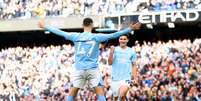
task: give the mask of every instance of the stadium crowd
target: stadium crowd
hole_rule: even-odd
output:
[[[3,19],[7,19],[18,18],[25,19],[33,17],[43,17],[52,16],[50,17],[58,16],[62,17],[71,16],[76,16],[81,15],[79,16],[94,15],[104,15],[113,14],[126,13],[130,13],[138,11],[152,11],[171,10],[192,9],[200,9],[201,7],[201,1],[199,0],[0,0],[0,20]]]
[[[201,39],[196,39],[192,42],[186,39],[184,40],[175,40],[167,42],[163,42],[159,41],[155,43],[145,42],[142,44],[140,44],[136,41],[135,45],[132,48],[137,54],[136,68],[138,68],[138,72],[132,80],[131,88],[127,96],[130,101],[197,101],[201,101]],[[12,47],[0,50],[0,100],[7,101],[63,101],[68,94],[70,86],[70,74],[72,70],[72,65],[74,61],[73,54],[74,56],[74,49],[73,45],[69,44],[62,45],[54,46],[53,45],[46,47]],[[110,88],[111,78],[110,80],[111,70],[111,66],[108,65],[107,60],[109,51],[109,47],[100,47],[101,51],[99,60],[100,70],[102,71],[105,87],[107,101],[112,101],[112,93]],[[93,91],[93,89],[89,89],[86,85],[86,89],[82,89],[77,96],[77,101],[97,101],[96,95]]]

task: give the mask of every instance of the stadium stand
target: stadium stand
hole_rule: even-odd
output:
[[[0,19],[7,19],[18,18],[25,19],[33,17],[41,17],[52,16],[50,17],[59,16],[65,17],[70,16],[76,16],[81,15],[79,16],[96,15],[106,15],[124,13],[132,13],[138,11],[153,11],[170,10],[168,11],[174,10],[195,9],[200,9],[201,7],[201,1],[199,0],[1,0],[0,3]]]

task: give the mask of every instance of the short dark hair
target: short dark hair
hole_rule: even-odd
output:
[[[124,34],[119,37],[123,36],[126,36],[128,40],[129,38],[129,34]]]
[[[85,18],[83,21],[83,26],[89,26],[93,24],[93,20],[90,18]]]

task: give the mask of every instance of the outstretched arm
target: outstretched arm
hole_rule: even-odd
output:
[[[140,23],[134,23],[136,24],[131,24],[129,27],[129,28],[123,30],[110,34],[97,34],[96,37],[97,41],[98,41],[102,42],[107,40],[116,38],[122,35],[130,33],[132,30],[136,30],[140,29],[141,25]]]
[[[57,28],[45,25],[45,24],[44,20],[40,20],[42,21],[39,21],[38,25],[39,27],[47,30],[59,36],[61,36],[69,40],[73,41],[76,35],[73,33],[71,33],[65,32]]]

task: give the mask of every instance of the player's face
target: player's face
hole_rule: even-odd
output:
[[[128,36],[122,36],[119,38],[119,42],[120,46],[127,46],[128,41],[129,41],[127,37]]]

